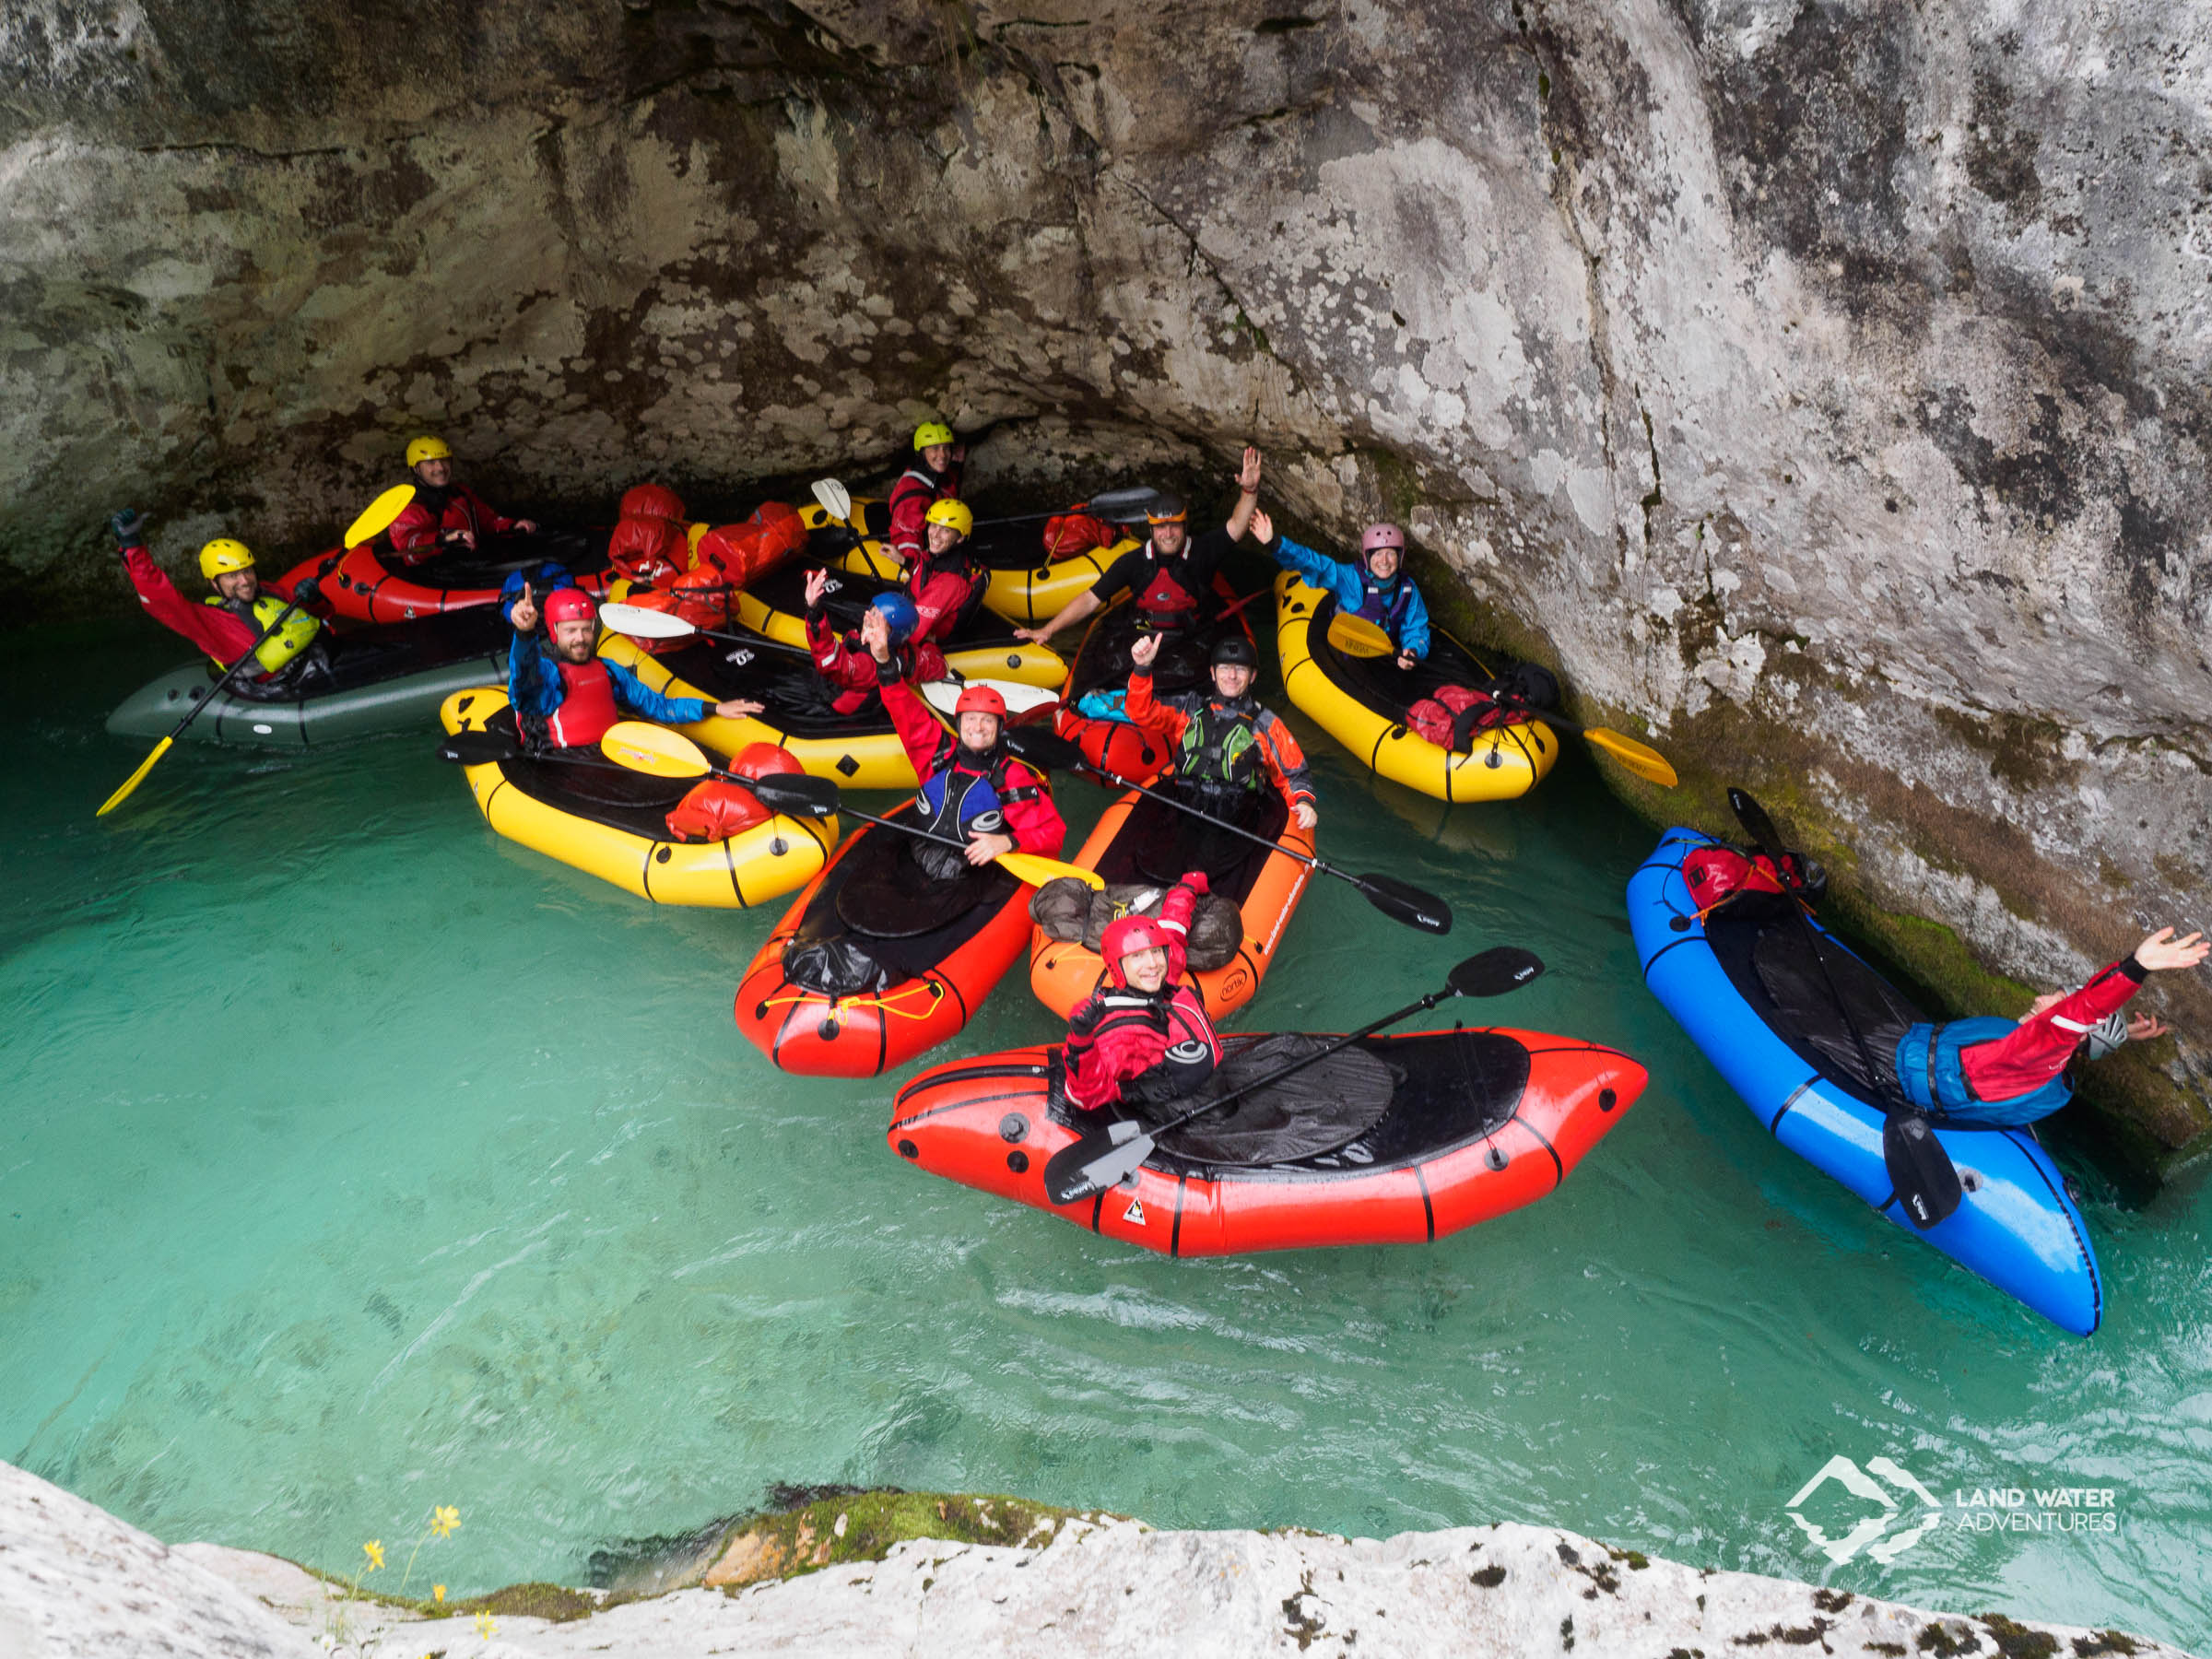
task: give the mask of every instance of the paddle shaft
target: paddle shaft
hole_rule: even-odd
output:
[[[1105,781],[1225,830],[1260,846],[1281,852],[1311,868],[1347,880],[1356,886],[1364,886],[1359,877],[1335,868],[1312,855],[1300,853],[1273,841],[1180,801],[1170,795],[1136,783],[1099,765],[1086,761],[1085,768]]]

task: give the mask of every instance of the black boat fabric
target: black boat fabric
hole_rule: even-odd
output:
[[[791,982],[825,995],[841,996],[886,988],[932,970],[982,931],[1022,886],[994,864],[952,883],[928,882],[912,862],[899,832],[870,828],[859,832],[853,843],[827,873],[785,951],[782,969]],[[857,888],[851,912],[862,924],[847,920],[845,895],[848,886]]]
[[[1171,885],[1190,870],[1203,870],[1211,891],[1241,906],[1270,856],[1270,848],[1249,841],[1155,799],[1139,797],[1098,864],[1098,872],[1109,885]],[[1233,821],[1271,844],[1281,835],[1288,820],[1288,808],[1277,791],[1269,785],[1233,804],[1242,809]]]
[[[1361,656],[1339,651],[1328,640],[1328,626],[1338,609],[1334,595],[1324,595],[1309,622],[1309,653],[1326,677],[1353,700],[1399,724],[1405,724],[1413,702],[1432,698],[1445,686],[1484,689],[1508,683],[1540,708],[1557,701],[1557,683],[1540,666],[1520,664],[1497,653],[1478,655],[1440,629],[1432,629],[1430,653],[1410,670],[1399,668],[1394,655]]]
[[[1066,699],[1071,705],[1080,697],[1095,691],[1109,692],[1124,689],[1132,670],[1131,645],[1149,632],[1135,605],[1124,599],[1097,618],[1087,633],[1072,669]],[[1211,647],[1220,629],[1204,622],[1196,629],[1166,634],[1153,665],[1154,692],[1161,697],[1196,690],[1209,684]],[[1209,617],[1219,599],[1210,592],[1201,602]]]
[[[697,640],[656,658],[673,677],[717,701],[742,698],[764,703],[761,722],[792,737],[851,740],[892,734],[894,727],[878,700],[852,715],[840,715],[832,705],[836,694],[809,663],[773,646],[759,647],[720,641]]]
[[[1389,1110],[1405,1073],[1377,1054],[1355,1044],[1313,1061],[1300,1070],[1160,1136],[1159,1145],[1183,1160],[1250,1167],[1289,1162],[1336,1150],[1371,1129]],[[1331,1040],[1296,1031],[1226,1038],[1222,1059],[1203,1092],[1142,1111],[1148,1122],[1164,1122],[1211,1100],[1218,1100],[1324,1050]]]
[[[1816,1071],[1877,1107],[1897,1097],[1894,1048],[1907,1028],[1927,1018],[1902,993],[1832,937],[1800,924],[1789,912],[1794,901],[1781,894],[1745,893],[1728,900],[1706,918],[1706,936],[1720,964],[1755,1015]],[[1871,1075],[1851,1027],[1853,1021],[1876,1066]],[[1818,958],[1811,937],[1818,937]]]

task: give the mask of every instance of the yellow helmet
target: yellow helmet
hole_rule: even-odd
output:
[[[936,501],[925,512],[925,522],[931,524],[943,524],[955,530],[964,537],[972,533],[973,516],[970,508],[959,500],[947,499]]]
[[[451,458],[453,453],[450,447],[441,438],[432,435],[422,435],[408,442],[406,452],[406,464],[410,469],[428,460]]]
[[[917,453],[931,446],[942,444],[948,445],[956,441],[952,429],[941,422],[932,421],[919,425],[914,432],[913,448]]]
[[[222,573],[254,568],[254,556],[247,546],[235,538],[220,537],[206,543],[199,553],[199,565],[202,575],[210,580]]]

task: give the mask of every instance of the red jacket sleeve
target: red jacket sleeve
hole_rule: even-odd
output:
[[[882,700],[917,777],[926,782],[929,768],[945,732],[912,688],[902,679],[894,679],[881,686]]]
[[[1063,849],[1067,829],[1053,800],[1044,779],[1027,766],[1015,761],[1006,768],[1009,790],[1036,791],[1032,798],[1008,800],[1005,805],[1006,824],[1017,851],[1055,859]]]
[[[436,547],[441,532],[439,522],[418,500],[409,503],[393,523],[387,533],[392,545],[396,550],[409,552],[427,552]]]
[[[881,544],[911,567],[918,561],[925,546],[925,514],[935,495],[910,477],[902,477],[892,488],[888,502],[888,524]]]
[[[2131,957],[2108,967],[2089,982],[2041,1014],[2021,1022],[2013,1032],[1995,1041],[1966,1047],[1959,1056],[1964,1074],[1977,1099],[1999,1102],[2029,1093],[2062,1072],[2084,1036],[2105,1018],[2120,1009],[2141,985],[2146,971]]]
[[[470,504],[478,530],[502,535],[512,529],[515,520],[499,512],[472,489],[464,484],[455,489],[454,494],[465,499]]]
[[[816,665],[825,681],[842,691],[872,688],[877,683],[876,664],[871,656],[849,648],[842,636],[825,618],[808,617],[806,623],[807,641]]]
[[[169,577],[151,559],[145,547],[133,547],[123,552],[125,570],[145,609],[157,620],[229,667],[254,645],[259,632],[226,609],[190,602],[178,593]]]
[[[1124,712],[1128,720],[1141,728],[1160,737],[1171,751],[1177,747],[1188,724],[1188,719],[1182,712],[1154,697],[1152,677],[1148,669],[1133,669],[1128,682]]]
[[[1265,763],[1288,805],[1294,808],[1300,801],[1311,803],[1316,799],[1303,751],[1286,724],[1265,710],[1257,722],[1256,732]]]
[[[1194,889],[1179,882],[1169,889],[1162,899],[1159,919],[1171,936],[1167,950],[1169,984],[1175,984],[1182,979],[1187,964],[1187,936],[1190,922],[1195,909],[1197,895]]]

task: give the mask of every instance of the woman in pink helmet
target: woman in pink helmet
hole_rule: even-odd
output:
[[[1105,976],[1099,989],[1074,1011],[1064,1052],[1065,1099],[1080,1110],[1096,1112],[1119,1104],[1133,1109],[1167,1104],[1195,1093],[1212,1077],[1221,1046],[1198,993],[1183,977],[1187,928],[1198,897],[1208,889],[1205,874],[1192,871],[1167,892],[1158,917],[1126,916],[1108,925],[1100,943]]]
[[[1415,583],[1402,572],[1406,538],[1399,525],[1384,523],[1371,524],[1362,534],[1360,564],[1347,564],[1277,535],[1267,513],[1254,512],[1251,524],[1263,548],[1280,567],[1297,572],[1306,582],[1335,596],[1340,612],[1364,619],[1383,629],[1397,651],[1398,666],[1410,670],[1430,650],[1430,626],[1425,604]]]

